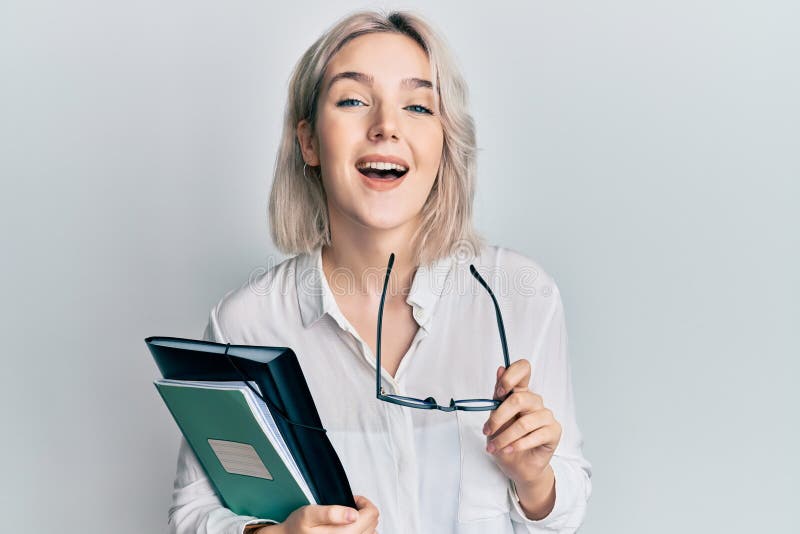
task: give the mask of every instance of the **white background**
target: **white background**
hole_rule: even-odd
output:
[[[441,30],[456,52],[470,89],[480,148],[476,224],[491,242],[517,249],[540,262],[560,285],[566,308],[578,417],[593,470],[594,492],[582,533],[788,532],[798,496],[798,347],[800,150],[800,34],[797,2],[685,1],[629,2],[422,2],[371,4],[415,9]],[[350,2],[7,1],[0,4],[0,211],[2,290],[1,507],[3,532],[164,532],[179,433],[151,383],[159,375],[142,339],[151,334],[200,338],[211,304],[250,275],[281,260],[268,238],[266,209],[290,69],[319,34],[347,12],[368,5]]]

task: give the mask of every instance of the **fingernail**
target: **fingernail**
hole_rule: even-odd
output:
[[[503,395],[504,393],[504,389],[501,387],[503,386],[498,386],[496,390],[496,393],[498,397]]]
[[[496,450],[494,443],[489,443],[487,447],[487,452],[492,453]]]
[[[488,435],[489,433],[489,429],[488,424],[485,424],[483,428],[483,433],[484,435]]]
[[[347,520],[351,522],[355,521],[357,518],[357,511],[351,509],[347,511]]]

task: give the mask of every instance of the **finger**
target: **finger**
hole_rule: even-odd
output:
[[[358,519],[359,515],[358,511],[350,507],[338,505],[331,505],[327,506],[310,506],[305,516],[304,521],[306,525],[311,527],[321,525],[345,525],[353,523]]]
[[[522,415],[504,430],[496,435],[487,445],[487,451],[491,453],[500,452],[507,446],[511,444],[530,433],[553,422],[552,414],[546,409]]]
[[[523,358],[514,362],[506,369],[498,379],[495,391],[494,399],[500,399],[509,392],[513,390],[517,387],[527,389],[530,379],[531,373],[531,369],[529,361]]]
[[[358,530],[359,534],[373,534],[377,532],[376,528],[377,524],[377,520],[376,522],[370,524],[366,526],[363,530]]]
[[[365,517],[369,519],[375,519],[379,516],[379,512],[376,506],[367,498],[363,496],[358,496],[355,498],[355,502],[359,511],[359,519]]]
[[[358,496],[356,502],[357,508],[359,511],[359,518],[364,517],[372,518],[376,518],[379,516],[379,512],[375,504],[367,498],[363,496]]]
[[[511,451],[502,454],[514,453],[543,446],[550,443],[554,443],[558,441],[557,432],[559,431],[552,425],[548,425],[526,435],[505,447],[511,447]]]
[[[507,423],[512,422],[517,414],[523,415],[537,410],[543,408],[541,397],[534,393],[527,390],[514,392],[507,397],[496,409],[492,411],[483,429],[484,435],[493,435],[504,429],[503,426]]]
[[[378,525],[379,513],[377,507],[370,503],[369,505],[359,511],[360,516],[358,522],[352,525],[354,532],[358,532],[360,534],[369,534],[375,531]]]
[[[354,495],[354,501],[356,505],[356,510],[361,510],[367,507],[372,505],[370,500],[364,496],[358,495]]]

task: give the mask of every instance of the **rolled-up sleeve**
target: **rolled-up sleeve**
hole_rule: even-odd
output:
[[[531,360],[532,373],[530,389],[541,396],[545,407],[550,409],[562,427],[562,435],[550,463],[555,475],[555,505],[549,515],[539,520],[532,520],[525,516],[513,481],[509,480],[510,513],[515,533],[575,533],[584,520],[592,489],[591,480],[592,467],[582,454],[583,436],[577,424],[568,351],[568,340],[563,303],[557,286],[553,284],[551,313],[537,342]]]
[[[168,514],[169,533],[174,534],[242,534],[246,525],[257,524],[275,524],[276,521],[248,516],[238,515],[228,508],[224,506],[202,466],[186,440],[182,436],[178,454],[177,467],[171,503]],[[221,332],[217,319],[215,306],[210,313],[209,320],[203,336],[204,340],[216,342],[227,342]]]

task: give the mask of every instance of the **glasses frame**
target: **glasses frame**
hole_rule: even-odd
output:
[[[436,409],[446,412],[457,410],[472,411],[488,411],[495,410],[500,405],[507,395],[502,400],[496,399],[467,399],[455,400],[451,398],[449,405],[444,406],[437,403],[433,396],[422,399],[397,395],[385,395],[381,386],[381,339],[383,310],[386,292],[391,271],[396,254],[391,253],[389,259],[379,307],[377,327],[376,357],[377,361],[376,372],[376,397],[380,400],[403,406],[420,409]],[[492,299],[494,305],[503,353],[505,367],[509,368],[510,362],[504,325],[498,303],[491,289],[472,264],[470,264],[470,272],[488,292]],[[482,406],[471,406],[458,403],[486,403]]]

